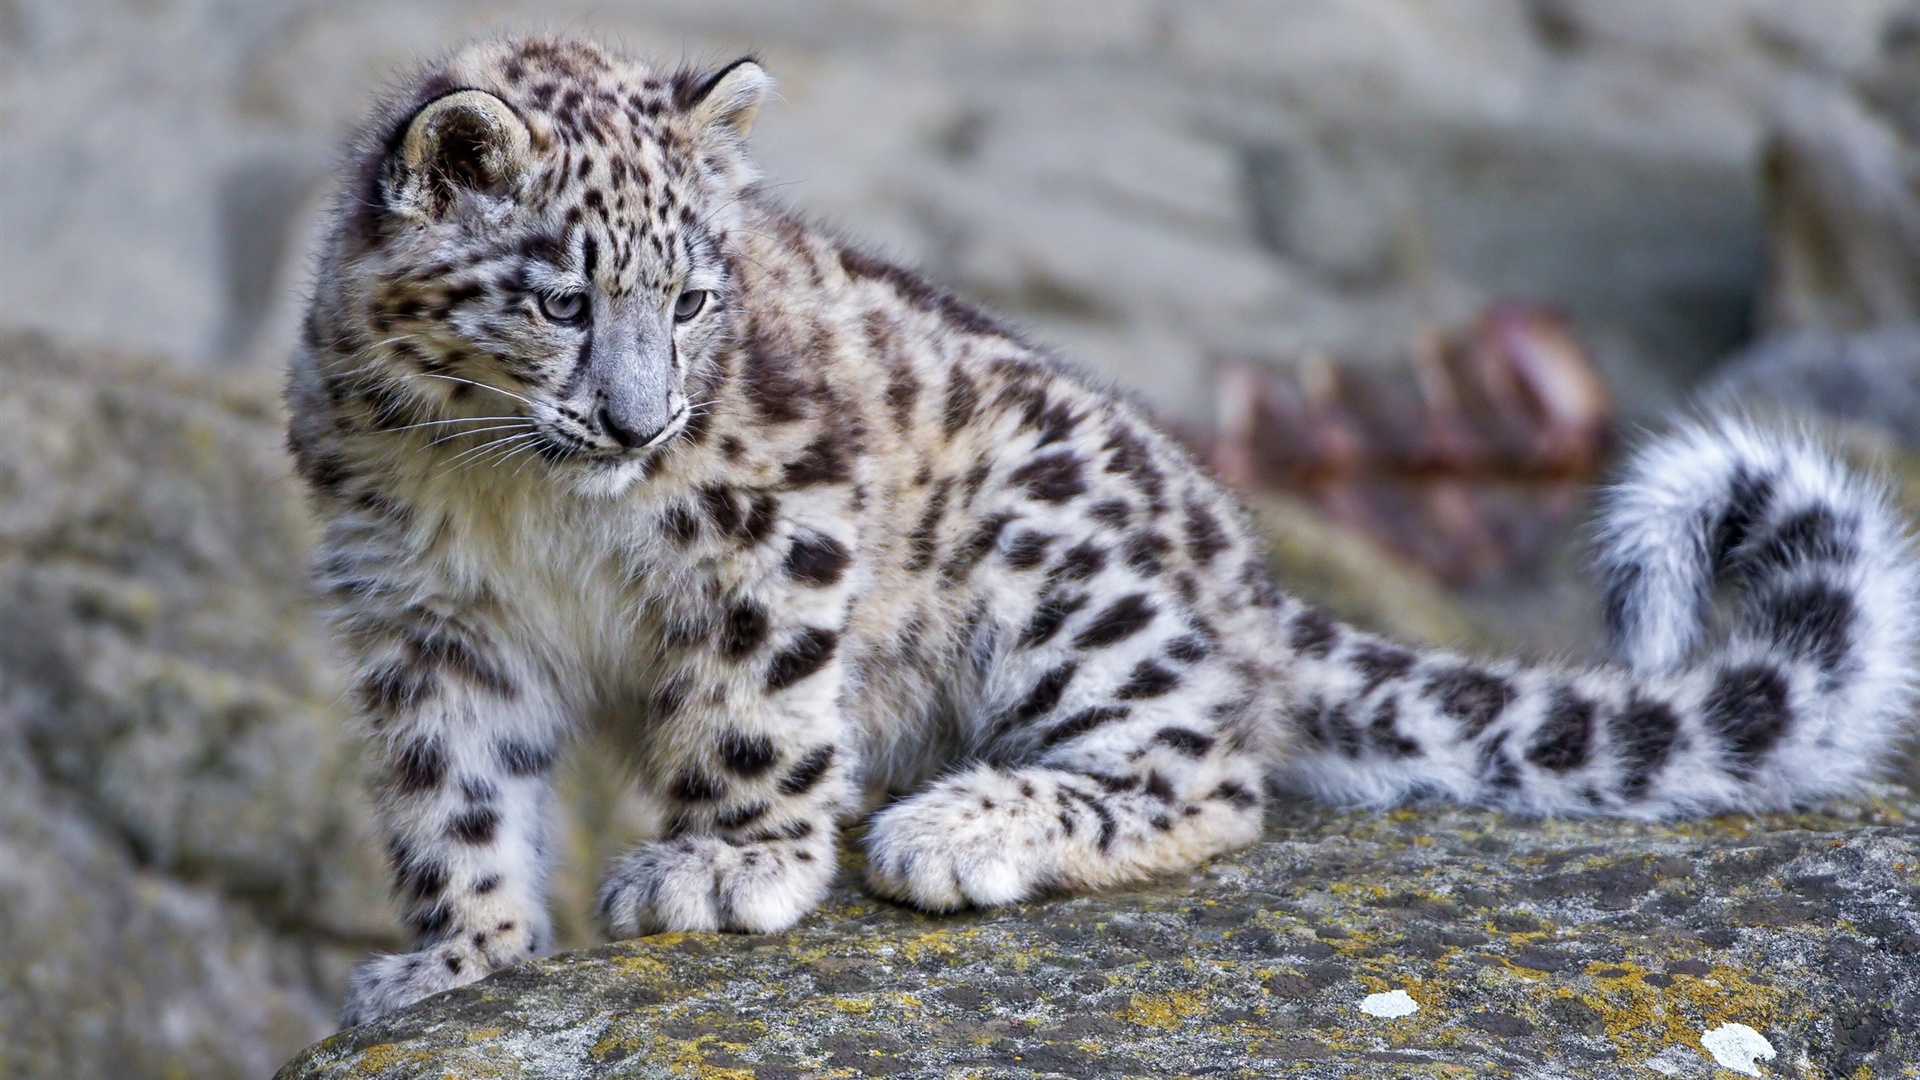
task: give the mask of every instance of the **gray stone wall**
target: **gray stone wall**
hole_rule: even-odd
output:
[[[714,61],[755,50],[782,81],[757,141],[777,193],[1028,324],[1072,357],[1112,374],[1176,418],[1206,419],[1211,367],[1223,357],[1285,356],[1322,348],[1363,357],[1393,354],[1433,321],[1457,319],[1496,294],[1548,300],[1573,312],[1634,412],[1647,412],[1746,334],[1763,271],[1758,165],[1780,96],[1804,82],[1839,79],[1869,63],[1886,35],[1894,0],[1334,0],[1310,4],[1233,0],[781,0],[666,0],[619,3],[433,0],[6,0],[0,13],[0,323],[77,343],[157,354],[186,365],[276,366],[290,338],[316,202],[336,146],[377,85],[418,57],[499,28],[542,28],[600,35],[664,60]]]

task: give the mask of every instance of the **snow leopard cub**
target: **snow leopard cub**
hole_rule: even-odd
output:
[[[1784,806],[1856,786],[1893,737],[1909,702],[1914,577],[1899,524],[1880,494],[1805,447],[1728,423],[1689,430],[1645,451],[1610,506],[1604,560],[1621,669],[1560,671],[1410,649],[1346,627],[1276,589],[1233,501],[1134,407],[950,295],[795,218],[757,194],[743,144],[770,80],[751,60],[710,72],[657,70],[587,43],[537,38],[473,46],[419,75],[369,123],[337,202],[288,390],[291,448],[325,530],[318,570],[339,639],[359,663],[355,697],[381,765],[380,814],[417,951],[371,959],[355,976],[343,1020],[355,1024],[523,959],[547,945],[545,812],[553,763],[569,735],[595,724],[618,733],[662,831],[609,868],[598,911],[613,936],[671,929],[781,930],[818,903],[835,871],[837,826],[868,813],[866,880],[875,892],[934,912],[1138,880],[1253,841],[1270,789],[1377,805],[1429,793],[1536,814],[1669,815]],[[1724,640],[1705,648],[1701,631],[1716,582],[1736,592]]]

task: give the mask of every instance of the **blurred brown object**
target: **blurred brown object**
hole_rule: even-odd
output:
[[[1212,466],[1224,481],[1246,490],[1275,489],[1299,493],[1335,521],[1358,529],[1455,585],[1488,580],[1536,555],[1595,473],[1612,437],[1614,413],[1611,396],[1564,319],[1540,308],[1511,304],[1494,307],[1459,332],[1434,335],[1415,346],[1410,363],[1398,371],[1381,371],[1314,356],[1289,367],[1240,363],[1225,367],[1218,378],[1219,430],[1211,451]]]

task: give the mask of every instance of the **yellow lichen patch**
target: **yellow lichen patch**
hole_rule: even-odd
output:
[[[930,952],[946,957],[954,955],[959,951],[959,941],[975,936],[971,930],[958,932],[941,929],[929,932],[900,943],[899,950],[908,961],[917,961]]]
[[[621,975],[636,978],[656,979],[668,976],[671,970],[664,962],[650,955],[642,954],[609,957],[608,965]]]
[[[718,1065],[708,1062],[706,1051],[709,1044],[717,1044],[720,1040],[715,1035],[702,1035],[687,1041],[656,1034],[651,1038],[647,1058],[655,1062],[665,1062],[678,1073],[702,1080],[752,1080],[752,1070]]]
[[[1486,966],[1479,970],[1484,975],[1500,975],[1518,978],[1530,983],[1543,983],[1553,979],[1553,973],[1514,964],[1509,958],[1500,956],[1489,956],[1488,959],[1497,962],[1497,966]]]
[[[1625,1051],[1650,1054],[1675,1044],[1697,1046],[1700,1031],[1724,1022],[1739,1022],[1760,1030],[1781,1018],[1782,993],[1775,987],[1729,965],[1715,966],[1706,976],[1668,976],[1672,981],[1663,987],[1647,981],[1648,969],[1631,962],[1592,965],[1595,989],[1579,999],[1600,1013],[1608,1038]]]
[[[1389,895],[1389,889],[1383,884],[1343,880],[1339,880],[1328,884],[1325,890],[1336,897],[1356,897],[1372,900],[1380,900]]]
[[[873,1012],[876,1006],[876,1002],[866,998],[841,997],[830,1000],[829,1004],[832,1009],[843,1014],[858,1016],[864,1016]]]
[[[428,1060],[433,1054],[419,1046],[407,1047],[394,1042],[369,1046],[361,1050],[354,1061],[349,1075],[368,1077],[376,1076],[396,1066],[411,1063],[420,1063]]]
[[[447,1080],[506,1080],[510,1077],[524,1075],[523,1070],[516,1067],[509,1071],[495,1058],[474,1053],[462,1053],[453,1055],[442,1064],[443,1076]]]
[[[809,946],[801,945],[791,946],[786,953],[795,962],[802,965],[814,965],[825,959],[844,955],[846,951],[843,942],[829,940]],[[876,954],[884,956],[885,949],[878,949]]]
[[[1001,954],[1001,959],[1012,967],[1016,972],[1025,973],[1036,962],[1045,960],[1049,955],[1049,951],[1039,946],[1009,950]]]
[[[1128,1006],[1119,1014],[1119,1018],[1138,1025],[1168,1030],[1179,1027],[1184,1019],[1205,1012],[1206,998],[1204,992],[1176,990],[1158,994],[1136,993],[1130,997]]]
[[[410,1065],[417,1066],[431,1062],[441,1068],[441,1075],[474,1080],[496,1080],[521,1074],[518,1068],[508,1071],[501,1062],[488,1055],[479,1055],[465,1051],[457,1051],[451,1054],[424,1050],[418,1047],[407,1049],[397,1044],[379,1044],[363,1049],[352,1062],[347,1073],[349,1077],[383,1077],[396,1067]]]
[[[1298,917],[1284,912],[1264,910],[1255,913],[1249,921],[1252,928],[1287,933],[1291,933],[1297,930],[1304,930],[1304,925]]]

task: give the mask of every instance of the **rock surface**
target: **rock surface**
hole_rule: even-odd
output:
[[[1784,86],[1775,109],[1776,123],[1765,153],[1763,200],[1768,221],[1770,275],[1761,313],[1770,329],[1817,330],[1835,334],[1920,318],[1920,54],[1920,8],[1909,6],[1889,18],[1876,51],[1841,79],[1797,81]]]
[[[1920,1060],[1920,811],[1910,796],[1824,813],[1671,825],[1522,822],[1484,813],[1421,807],[1380,815],[1281,807],[1263,842],[1188,877],[1141,889],[940,919],[884,906],[844,888],[798,929],[778,936],[662,935],[526,964],[313,1046],[280,1071],[279,1080],[395,1080],[414,1077],[1293,1076],[1617,1077],[1627,1075],[1726,1076],[1705,1047],[1722,1046],[1727,1024],[1751,1027],[1773,1051],[1764,1076],[1900,1076]]]
[[[714,61],[757,50],[781,82],[755,138],[780,195],[920,265],[1188,420],[1205,420],[1214,362],[1311,350],[1398,355],[1422,326],[1466,317],[1491,295],[1514,295],[1569,308],[1634,412],[1641,414],[1742,337],[1765,273],[1761,165],[1776,101],[1789,86],[1838,84],[1871,67],[1909,0],[1633,0],[1357,0],[1298,5],[1251,0],[659,0],[642,5],[580,0],[248,0],[12,0],[0,6],[0,260],[0,321],[90,345],[161,354],[183,365],[278,365],[293,331],[317,196],[341,137],[381,82],[417,59],[482,33],[532,26],[598,34],[660,58]]]
[[[283,464],[270,384],[184,378],[159,366],[80,356],[21,339],[0,339],[0,1075],[258,1077],[293,1047],[331,1029],[326,987],[353,953],[392,936],[380,866],[353,793],[359,777],[331,705],[340,692],[304,593],[307,526]]]

